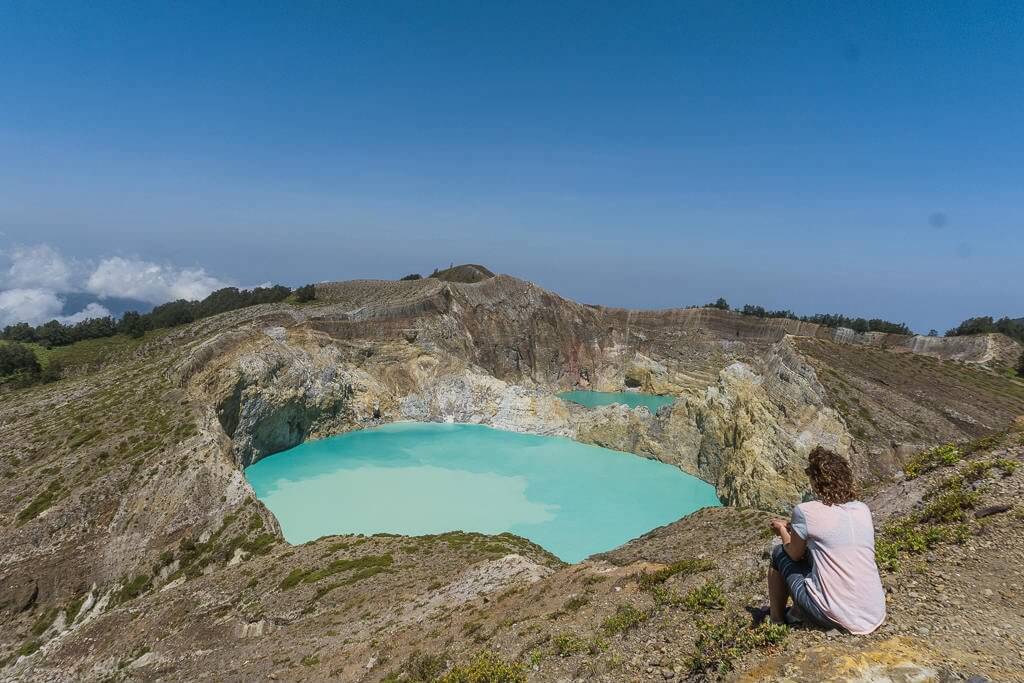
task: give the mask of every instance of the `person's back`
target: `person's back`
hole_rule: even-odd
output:
[[[855,634],[870,634],[884,621],[886,614],[885,596],[874,555],[874,532],[870,509],[858,500],[853,472],[848,459],[820,446],[810,452],[806,471],[811,488],[819,500],[796,505],[789,522],[778,518],[771,522],[772,531],[781,538],[782,544],[773,548],[768,578],[770,616],[775,623],[790,623],[798,619],[822,628],[843,628]],[[786,611],[790,597],[795,609]]]
[[[854,634],[865,634],[874,631],[884,620],[886,615],[885,596],[875,561],[873,524],[870,510],[863,502],[855,501],[832,505],[814,501],[797,505],[794,509],[791,523],[793,531],[806,542],[813,570],[805,580],[807,590],[813,600],[825,615]]]

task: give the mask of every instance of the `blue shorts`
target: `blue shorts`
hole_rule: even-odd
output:
[[[811,575],[812,565],[809,555],[805,555],[805,559],[798,562],[791,559],[785,551],[783,545],[779,544],[772,549],[772,566],[783,576],[794,602],[799,608],[802,613],[803,620],[819,627],[830,629],[841,629],[844,628],[825,615],[809,594],[805,584],[805,579]]]

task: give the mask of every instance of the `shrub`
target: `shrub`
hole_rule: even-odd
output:
[[[650,591],[656,586],[676,575],[688,576],[713,569],[715,564],[708,560],[691,558],[671,564],[667,567],[651,572],[644,571],[640,575],[638,582],[641,590]]]
[[[410,281],[423,279],[421,275],[417,273],[413,273],[406,275],[399,279],[402,281]]]
[[[691,590],[686,596],[683,601],[684,605],[692,611],[703,611],[711,609],[722,609],[725,605],[725,598],[724,593],[721,587],[717,582],[709,580],[702,585]]]
[[[315,300],[315,286],[312,284],[307,284],[296,289],[294,293],[296,301],[301,303]]]
[[[408,674],[408,680],[419,682],[433,681],[444,671],[448,657],[444,654],[426,654],[416,651],[411,654],[403,667],[404,671]]]
[[[614,614],[605,619],[601,626],[607,635],[613,635],[624,632],[632,628],[645,621],[649,615],[648,613],[640,610],[631,604],[628,604],[619,606]]]
[[[582,653],[588,650],[588,644],[583,638],[575,634],[569,633],[565,633],[557,635],[553,638],[552,643],[554,648],[555,654],[564,657]]]
[[[691,675],[716,675],[721,676],[731,671],[736,659],[753,650],[773,647],[782,643],[787,638],[787,628],[783,625],[775,625],[767,621],[753,628],[743,617],[733,616],[718,624],[699,623],[699,634],[692,653],[686,660],[686,665]]]
[[[457,666],[444,675],[436,679],[438,683],[527,683],[527,676],[525,668],[521,663],[507,662],[495,653],[488,651],[484,651],[479,654],[468,664]]]
[[[6,377],[17,375],[37,376],[41,371],[40,365],[33,351],[23,344],[12,342],[0,343],[0,377]]]
[[[1018,361],[1016,371],[1019,377],[1024,377],[1024,352],[1023,350]]]
[[[908,478],[912,479],[940,467],[955,465],[964,455],[955,444],[945,444],[921,452],[913,456],[904,467],[904,472]]]

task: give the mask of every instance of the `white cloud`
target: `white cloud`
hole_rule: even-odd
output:
[[[179,299],[195,300],[204,298],[213,291],[229,285],[200,269],[181,269],[140,260],[112,257],[103,260],[88,278],[85,284],[86,290],[101,297],[122,297],[138,299],[156,304]]]
[[[67,316],[61,316],[56,319],[65,324],[74,324],[88,319],[106,317],[112,315],[109,309],[96,302],[91,302],[84,309],[74,314]]]
[[[92,318],[110,316],[111,312],[105,307],[95,302],[89,304],[79,312],[66,316],[61,315],[64,305],[63,300],[55,293],[47,290],[35,288],[19,288],[0,292],[0,327],[20,322],[26,322],[32,325],[36,325],[54,320],[67,324],[73,324]]]
[[[0,254],[10,262],[6,272],[0,275],[0,280],[8,289],[0,289],[0,327],[18,322],[27,322],[34,325],[56,319],[69,325],[89,318],[109,316],[111,312],[99,302],[93,302],[73,315],[62,316],[64,305],[61,293],[86,291],[100,298],[117,297],[140,300],[156,305],[178,299],[195,300],[205,298],[210,292],[229,285],[200,268],[178,268],[137,259],[110,257],[101,260],[95,268],[84,262],[70,263],[57,251],[45,243],[27,247],[17,247]]]
[[[39,289],[53,291],[67,291],[71,286],[71,269],[62,256],[48,245],[41,244],[30,247],[18,247],[13,249],[9,257],[11,263],[6,279],[8,286],[17,289]]]
[[[57,318],[62,311],[63,303],[55,293],[47,290],[30,288],[17,288],[0,292],[0,325],[4,326],[20,322],[26,322],[35,325]]]

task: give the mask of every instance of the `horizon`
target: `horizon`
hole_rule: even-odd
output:
[[[901,321],[916,332],[945,331],[973,316],[1020,318],[1024,289],[1019,266],[1024,207],[1018,183],[1024,169],[1024,8],[1016,5],[855,7],[648,4],[640,8],[590,4],[487,6],[458,2],[427,10],[413,3],[393,2],[371,6],[205,5],[30,3],[0,6],[0,153],[0,327],[19,318],[75,320],[118,310],[123,299],[153,305],[178,298],[201,298],[218,287],[400,277],[453,263],[480,263],[580,302],[637,309],[696,307],[723,296],[730,304]]]

